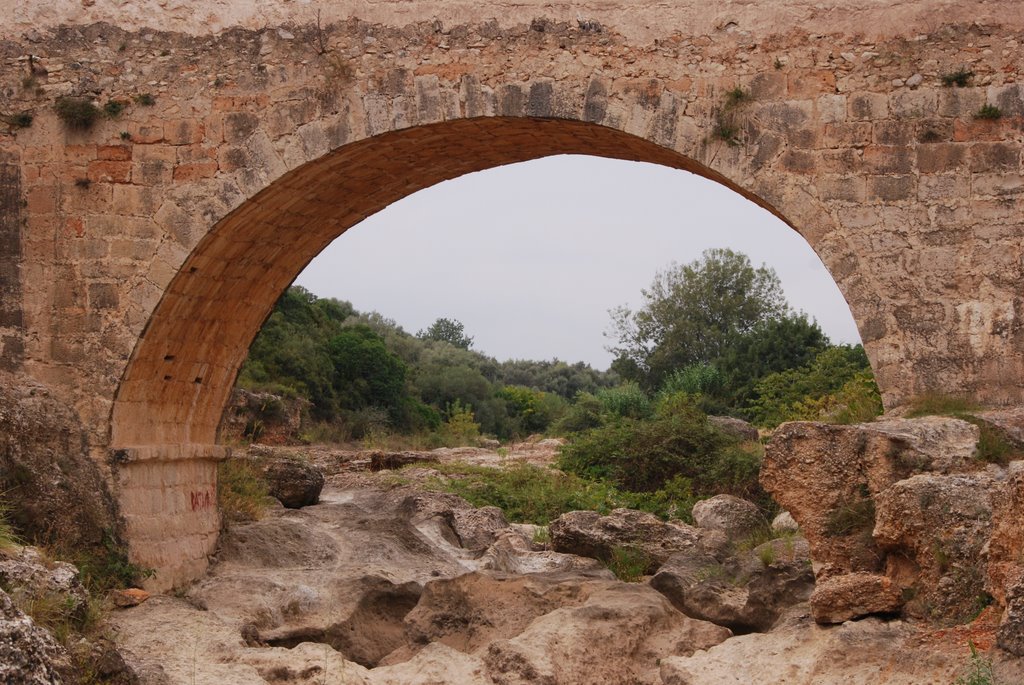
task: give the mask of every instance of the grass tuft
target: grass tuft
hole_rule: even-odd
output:
[[[651,563],[651,559],[642,551],[635,548],[617,546],[612,548],[610,557],[606,565],[619,580],[629,583],[639,582],[643,577]]]
[[[220,509],[225,518],[230,521],[252,521],[261,519],[270,495],[268,485],[259,469],[250,461],[243,459],[228,459],[218,464],[218,501]]]
[[[6,124],[12,129],[29,128],[33,122],[33,116],[30,112],[24,111],[19,113],[7,114],[0,114],[0,121]]]
[[[841,505],[829,513],[826,520],[825,533],[833,537],[842,537],[862,533],[869,533],[873,530],[875,523],[875,506],[873,500],[868,497],[857,498]]]
[[[991,120],[999,120],[1003,115],[1002,110],[997,106],[990,104],[984,104],[974,115],[974,119]]]

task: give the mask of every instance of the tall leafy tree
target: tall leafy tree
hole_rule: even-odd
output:
[[[667,374],[676,369],[699,363],[715,363],[741,339],[766,322],[782,318],[789,311],[775,270],[763,265],[755,268],[746,255],[727,249],[709,249],[696,261],[682,265],[675,264],[657,274],[651,286],[642,291],[644,303],[636,312],[624,306],[612,310],[612,336],[617,342],[609,348],[621,360],[612,368],[624,374],[635,373],[646,388],[657,388]]]
[[[464,325],[457,320],[440,317],[432,325],[425,330],[420,332],[417,336],[423,339],[446,342],[454,346],[469,350],[473,343],[473,338],[469,336],[465,335]]]

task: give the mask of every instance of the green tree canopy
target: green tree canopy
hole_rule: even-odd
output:
[[[643,385],[650,389],[657,388],[667,374],[678,368],[698,363],[714,363],[742,338],[766,322],[782,318],[789,310],[778,278],[774,270],[763,265],[755,269],[746,255],[727,249],[709,249],[699,259],[684,265],[673,265],[657,274],[651,286],[642,291],[644,303],[636,312],[624,306],[612,310],[612,335],[617,343],[609,348],[620,360],[613,368],[623,374],[634,369]]]
[[[428,340],[432,340],[446,342],[456,347],[468,349],[473,345],[473,338],[465,335],[464,325],[457,320],[440,317],[432,325],[425,330],[419,332],[418,337]]]

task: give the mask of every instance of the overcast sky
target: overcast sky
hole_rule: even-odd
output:
[[[319,296],[350,300],[359,311],[378,311],[414,334],[441,316],[460,320],[475,341],[474,348],[498,359],[553,359],[585,362],[605,370],[613,359],[607,351],[608,309],[623,303],[636,308],[656,272],[674,262],[690,262],[708,248],[726,247],[747,253],[756,266],[765,263],[777,271],[791,306],[814,317],[835,343],[860,341],[849,308],[828,272],[803,238],[772,215],[724,187],[688,172],[653,165],[583,156],[557,156],[466,175],[413,194],[350,229],[319,255],[295,281]]]

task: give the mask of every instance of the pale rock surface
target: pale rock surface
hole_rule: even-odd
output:
[[[653,572],[671,556],[677,552],[701,550],[702,531],[679,521],[664,522],[649,513],[626,509],[615,509],[607,516],[602,516],[596,512],[586,511],[569,512],[563,515],[549,525],[552,547],[556,551],[605,560],[611,558],[613,548],[626,547],[641,551],[649,560],[647,572]]]
[[[0,589],[0,681],[8,685],[60,685],[64,682],[61,672],[68,673],[71,665],[69,656],[50,634],[38,626],[15,606],[10,597]]]
[[[660,681],[657,664],[671,655],[687,654],[719,644],[732,635],[727,629],[683,616],[658,594],[645,586],[605,581],[604,586],[596,588],[579,606],[559,608],[538,618],[517,636],[491,643],[484,658],[493,681],[500,685],[591,685],[595,683],[628,683],[657,685]]]
[[[697,502],[693,507],[692,513],[695,524],[698,528],[711,530],[720,530],[734,540],[739,540],[765,524],[764,518],[756,506],[750,502],[728,494],[722,494]]]
[[[722,562],[707,554],[681,553],[673,556],[662,566],[650,581],[651,586],[663,594],[684,614],[727,627],[738,633],[769,630],[787,607],[807,601],[814,587],[814,577],[810,566],[809,549],[805,540],[798,538],[771,540],[750,551]]]
[[[966,645],[946,642],[935,645],[923,640],[919,630],[901,621],[887,622],[874,618],[829,627],[816,625],[804,610],[787,615],[772,632],[735,637],[717,646],[689,657],[671,657],[662,661],[661,674],[664,685],[851,685],[919,685],[930,684],[945,685],[952,682],[961,674],[970,654]],[[1000,663],[996,673],[1021,676],[1019,665]],[[1006,679],[1007,683],[1021,681]]]
[[[786,532],[795,533],[799,531],[799,526],[788,511],[782,511],[774,518],[771,524],[771,528],[773,532],[780,533]]]
[[[975,474],[917,475],[890,486],[875,497],[876,519],[873,537],[884,550],[891,553],[887,559],[887,574],[914,596],[907,604],[907,611],[914,616],[958,623],[971,619],[978,611],[977,599],[985,593],[985,568],[983,550],[988,539],[992,523],[991,491],[994,486],[993,478],[985,472]]]
[[[756,441],[760,438],[757,428],[742,419],[726,416],[708,416],[708,422],[713,426],[722,432],[745,441]]]

